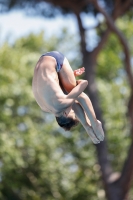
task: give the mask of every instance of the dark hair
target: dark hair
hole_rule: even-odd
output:
[[[77,119],[74,119],[70,117],[59,116],[61,117],[56,117],[56,120],[59,125],[60,126],[67,131],[68,130],[70,130],[73,126],[77,126],[79,122]]]

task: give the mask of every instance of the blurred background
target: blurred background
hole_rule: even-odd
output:
[[[133,200],[133,44],[133,0],[66,0],[62,1],[58,0],[22,0],[7,0],[5,1],[0,1],[0,200]],[[97,118],[102,122],[105,133],[105,140],[98,145],[94,145],[89,137],[81,125],[79,125],[70,132],[62,129],[58,126],[53,115],[42,112],[34,99],[31,87],[34,68],[40,56],[44,53],[53,50],[61,51],[68,59],[73,69],[76,69],[83,66],[87,69],[83,78],[87,79],[89,83],[85,92],[89,95],[95,110]]]

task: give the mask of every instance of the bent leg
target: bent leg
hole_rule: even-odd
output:
[[[89,98],[86,94],[82,92],[82,93],[77,99],[78,103],[79,102],[87,116],[88,120],[90,120],[92,127],[98,139],[101,141],[104,139],[104,133],[101,124],[96,118],[94,110],[91,102]],[[68,94],[76,85],[76,80],[72,69],[67,59],[65,57],[64,61],[63,66],[59,73],[59,80],[61,84],[62,89],[66,91]],[[83,123],[82,121],[81,123]]]
[[[62,68],[59,72],[59,80],[62,88],[68,93],[76,86],[76,81],[73,70],[72,69],[67,59],[65,57],[64,62]]]

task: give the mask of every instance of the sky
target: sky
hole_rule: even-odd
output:
[[[47,19],[42,17],[38,17],[26,16],[26,14],[24,12],[20,11],[12,11],[12,12],[1,14],[0,15],[0,43],[2,43],[6,40],[8,39],[9,42],[13,42],[16,39],[22,36],[25,36],[32,32],[33,33],[38,33],[42,30],[46,31],[44,32],[46,33],[44,34],[49,36],[53,34],[58,34],[60,30],[64,27],[67,27],[73,33],[77,34],[78,30],[76,20],[77,19],[73,16],[72,15],[64,18],[61,16],[51,19]],[[89,17],[84,15],[85,16],[82,16],[84,24],[84,26],[89,27],[90,25],[90,27],[94,26],[96,22],[94,20],[90,15]],[[90,37],[94,36],[94,32],[93,30],[89,32],[89,37]]]
[[[76,26],[74,17],[70,17],[70,16],[65,19],[67,23],[64,24],[64,20],[62,17],[58,17],[53,19],[48,19],[40,17],[31,17],[27,16],[21,11],[13,11],[15,12],[11,12],[3,14],[0,15],[0,41],[4,41],[8,38],[9,41],[12,41],[17,38],[22,36],[27,35],[32,32],[37,33],[41,31],[42,30],[44,30],[46,35],[52,35],[53,33],[58,34],[59,31],[61,27],[68,27],[66,26],[71,27],[71,32],[73,32],[73,33],[77,31],[77,27]]]

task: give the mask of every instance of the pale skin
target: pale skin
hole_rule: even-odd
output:
[[[48,56],[44,56],[39,59],[36,65],[33,78],[32,87],[35,99],[42,110],[46,112],[51,113],[58,117],[63,115],[67,117],[71,116],[71,117],[75,118],[75,115],[81,123],[90,137],[94,144],[97,144],[104,140],[104,133],[101,124],[97,119],[91,102],[89,98],[83,91],[87,87],[88,83],[86,80],[79,80],[76,82],[75,76],[79,76],[85,72],[85,68],[76,69],[78,70],[73,71],[67,59],[65,58],[61,69],[58,74],[56,71],[56,61],[54,57]],[[66,93],[65,95],[64,90]]]

